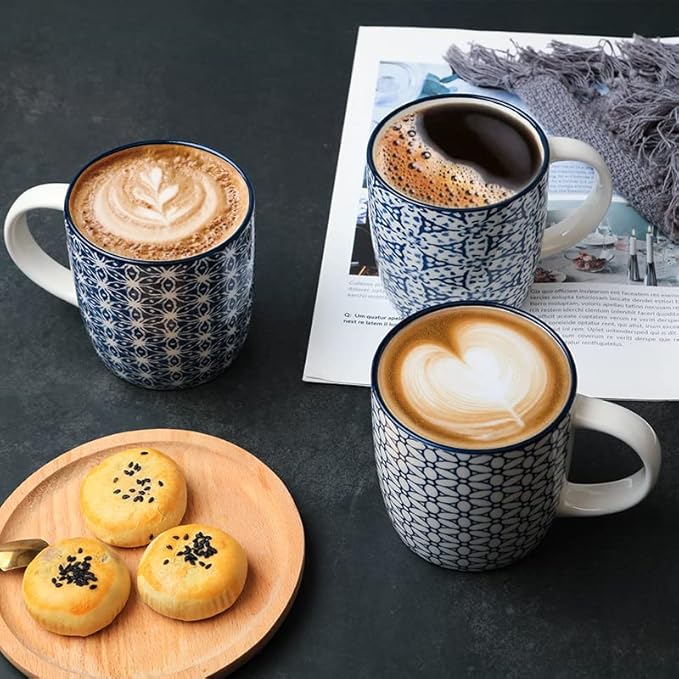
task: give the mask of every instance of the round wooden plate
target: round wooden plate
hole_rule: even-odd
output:
[[[157,448],[175,459],[185,473],[190,495],[184,522],[202,522],[220,527],[233,535],[246,549],[250,567],[244,591],[231,609],[211,619],[187,623],[162,617],[140,602],[134,587],[124,610],[110,626],[87,638],[57,636],[40,628],[26,612],[21,595],[22,571],[0,572],[0,651],[17,667],[28,675],[54,679],[68,677],[204,677],[231,671],[259,650],[282,622],[297,593],[304,562],[304,536],[302,522],[294,502],[281,480],[262,462],[237,446],[215,437],[184,430],[157,429],[121,433],[86,443],[54,459],[26,479],[0,507],[0,542],[37,536],[51,543],[63,537],[89,535],[79,511],[79,485],[86,471],[105,456],[131,446],[144,445]],[[143,548],[129,549],[115,548],[130,568],[134,584]]]

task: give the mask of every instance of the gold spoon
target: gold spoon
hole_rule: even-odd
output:
[[[38,553],[48,546],[47,542],[41,539],[23,539],[0,544],[0,571],[7,571],[26,567]]]

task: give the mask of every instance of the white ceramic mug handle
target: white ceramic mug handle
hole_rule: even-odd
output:
[[[574,245],[583,239],[597,227],[604,217],[611,203],[613,187],[611,175],[601,155],[592,147],[581,141],[564,137],[553,137],[549,139],[550,155],[550,162],[570,160],[585,162],[596,170],[598,177],[590,193],[581,205],[559,222],[545,229],[541,252],[542,258],[556,254]]]
[[[22,193],[11,206],[6,217],[4,227],[4,236],[7,249],[14,262],[25,275],[42,288],[63,300],[77,306],[77,300],[73,277],[71,271],[54,260],[38,245],[29,230],[26,217],[29,210],[45,208],[63,211],[68,184],[53,183],[35,186]]]
[[[630,476],[614,481],[604,483],[586,484],[566,482],[557,512],[558,516],[595,516],[623,511],[637,504],[651,491],[657,480],[661,464],[661,451],[658,439],[654,431],[643,418],[623,407],[606,401],[578,395],[572,417],[574,426],[608,433],[626,443],[636,452],[643,464],[642,468]]]

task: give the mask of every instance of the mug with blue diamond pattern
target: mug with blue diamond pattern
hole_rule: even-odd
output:
[[[233,161],[212,149],[185,141],[148,141],[125,145],[102,154],[83,167],[70,184],[46,184],[30,188],[18,197],[6,215],[4,235],[8,252],[22,272],[47,291],[78,307],[96,353],[114,374],[133,384],[154,389],[177,389],[201,384],[219,375],[235,358],[246,340],[252,311],[254,251],[254,194],[249,180]],[[63,210],[70,270],[41,250],[29,231],[26,218],[28,211],[41,208]]]
[[[494,303],[459,302],[436,306],[408,317],[390,331],[377,349],[372,366],[372,424],[378,479],[389,518],[402,541],[421,558],[440,566],[462,571],[482,571],[506,566],[524,557],[540,543],[556,516],[592,516],[624,511],[641,501],[655,485],[660,467],[660,447],[654,431],[644,419],[619,405],[576,394],[576,369],[568,348],[554,331],[529,313]],[[581,484],[568,481],[574,431],[577,427],[605,432],[629,444],[644,465],[631,476],[607,483]]]
[[[553,255],[574,245],[596,228],[608,210],[612,194],[612,178],[601,156],[591,146],[574,139],[554,137],[550,139],[530,116],[512,105],[489,97],[466,94],[450,94],[426,98],[404,105],[386,117],[373,131],[367,150],[368,213],[378,271],[388,299],[403,316],[439,303],[464,300],[489,300],[520,307],[529,292],[539,258]],[[550,163],[565,160],[582,161],[595,169],[598,179],[583,203],[559,223],[546,227],[548,171]]]

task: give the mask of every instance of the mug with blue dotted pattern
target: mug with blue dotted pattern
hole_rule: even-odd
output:
[[[624,511],[641,501],[655,485],[660,467],[660,448],[655,432],[643,418],[616,404],[576,394],[576,371],[572,356],[560,337],[540,320],[523,311],[499,304],[462,302],[440,305],[417,313],[403,320],[386,335],[376,352],[372,368],[372,423],[375,458],[379,484],[389,518],[400,539],[417,555],[434,564],[459,571],[484,571],[509,565],[525,556],[541,542],[556,516],[592,516]],[[500,399],[497,391],[481,383],[489,378],[488,365],[499,375],[522,381],[521,372],[532,371],[536,356],[529,350],[515,362],[510,351],[497,366],[482,356],[483,334],[475,335],[460,370],[450,363],[446,347],[429,346],[413,349],[413,362],[393,369],[390,358],[380,370],[386,351],[415,323],[430,320],[440,313],[472,306],[480,313],[504,313],[510,323],[514,319],[534,325],[551,347],[563,351],[567,379],[562,397],[549,419],[539,424],[525,437],[498,445],[484,443],[499,420],[496,415],[474,430],[478,443],[454,446],[417,425],[425,379],[434,382],[433,398],[438,399],[437,423],[454,434],[463,429],[452,416],[444,421],[446,398],[459,396],[463,402],[462,413],[472,412],[479,393]],[[577,427],[603,431],[627,443],[639,456],[644,465],[631,476],[607,483],[583,484],[568,481],[574,431]],[[388,394],[397,378],[411,416]],[[522,394],[514,395],[505,407],[516,417]],[[421,365],[428,372],[414,373],[413,379],[401,378],[406,365],[411,372]],[[549,397],[554,385],[545,379],[541,398]],[[452,346],[468,340],[451,332]],[[455,381],[446,393],[446,370]],[[477,370],[480,384],[474,384],[472,373]],[[516,344],[516,352],[525,350],[525,344]]]

